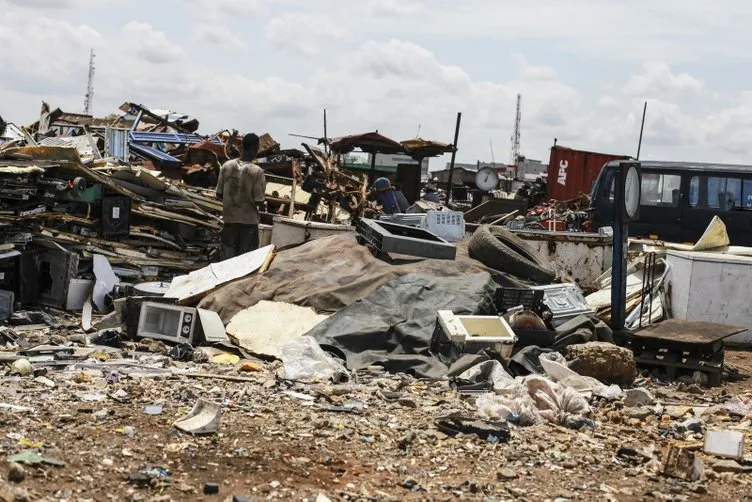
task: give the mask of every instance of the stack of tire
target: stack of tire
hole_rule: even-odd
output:
[[[501,227],[493,227],[484,224],[476,230],[469,241],[468,248],[470,257],[479,261],[490,268],[542,284],[549,284],[555,279],[556,273],[552,264],[546,260],[531,246],[508,230]]]

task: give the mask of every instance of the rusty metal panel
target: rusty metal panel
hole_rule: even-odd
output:
[[[583,151],[555,145],[551,149],[548,170],[548,193],[550,199],[565,200],[576,198],[580,193],[590,194],[592,186],[603,166],[609,161],[630,159],[630,156]]]
[[[721,324],[697,321],[673,319],[669,319],[647,328],[640,330],[634,332],[634,335],[641,338],[647,338],[669,342],[677,342],[691,344],[712,344],[723,339],[746,331],[746,328],[742,327]]]

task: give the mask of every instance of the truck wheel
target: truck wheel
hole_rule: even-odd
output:
[[[478,260],[490,268],[509,273],[518,277],[532,280],[539,283],[547,284],[553,281],[556,276],[555,272],[542,256],[533,249],[526,243],[506,230],[483,225],[475,231],[468,244],[468,249],[470,257]]]

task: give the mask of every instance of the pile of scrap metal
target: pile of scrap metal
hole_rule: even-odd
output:
[[[543,178],[538,178],[534,181],[525,181],[522,186],[520,186],[515,194],[514,198],[518,200],[525,200],[529,209],[537,206],[545,201],[548,193],[546,180]]]
[[[168,177],[182,180],[191,185],[206,187],[215,186],[219,166],[229,159],[237,157],[240,141],[237,131],[221,131],[210,136],[204,136],[197,133],[199,122],[195,118],[164,110],[156,110],[132,103],[124,103],[120,108],[123,114],[112,114],[104,118],[97,118],[89,115],[64,112],[59,108],[52,110],[47,103],[43,103],[39,120],[23,129],[27,146],[66,146],[76,148],[84,165],[104,157],[123,163],[138,163],[149,169],[158,170]],[[266,133],[261,138],[261,156],[278,151],[279,145]]]
[[[121,113],[98,118],[88,115],[65,112],[58,108],[53,110],[47,103],[43,103],[39,120],[25,128],[0,122],[0,149],[27,146],[75,148],[83,165],[100,167],[137,166],[155,177],[180,182],[191,187],[212,189],[216,186],[219,168],[226,161],[238,157],[241,139],[237,130],[223,130],[209,136],[198,134],[199,121],[195,118],[165,110],[151,109],[128,101],[120,107]],[[292,217],[297,212],[303,213],[306,220],[333,221],[350,220],[358,216],[364,205],[365,180],[329,167],[321,168],[321,162],[334,165],[321,151],[280,150],[280,145],[267,133],[260,136],[260,149],[257,162],[267,171],[269,213],[262,217],[262,223],[271,224],[275,213]]]
[[[626,293],[626,328],[631,329],[642,328],[670,317],[670,304],[666,290],[667,278],[670,268],[664,257],[653,252],[641,253],[629,262],[627,270]],[[606,322],[611,323],[611,268],[595,282],[601,288],[586,297],[587,304],[595,311],[597,316]]]
[[[140,167],[111,164],[104,159],[92,161],[88,167],[83,164],[76,148],[60,146],[14,146],[5,142],[0,148],[0,244],[2,251],[3,283],[0,287],[13,292],[17,301],[39,303],[58,308],[81,309],[85,297],[76,293],[87,289],[94,279],[93,256],[105,256],[120,277],[129,277],[133,282],[168,277],[205,266],[218,251],[216,233],[221,225],[218,217],[221,207],[216,200],[196,189],[185,189],[158,178],[151,172]]]
[[[520,215],[508,223],[511,228],[554,231],[568,231],[583,232],[592,230],[588,209],[590,202],[590,197],[585,194],[581,194],[573,199],[563,201],[551,200],[537,205],[528,210],[526,215]]]

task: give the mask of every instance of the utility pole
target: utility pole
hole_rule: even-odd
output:
[[[636,159],[639,160],[641,151],[645,121],[647,105],[647,101],[645,101],[644,104],[640,133],[638,143],[638,147],[637,152]]]
[[[511,138],[511,153],[510,164],[517,165],[520,152],[521,128],[521,94],[517,94],[515,124],[513,134]]]
[[[84,103],[84,112],[87,116],[92,114],[93,99],[94,93],[93,86],[93,82],[95,71],[95,67],[94,62],[95,54],[93,49],[91,49],[90,56],[88,78],[87,88]]]

